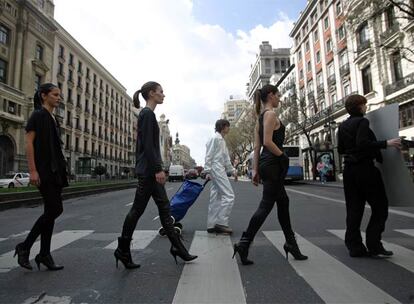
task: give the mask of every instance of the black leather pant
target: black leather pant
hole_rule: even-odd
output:
[[[289,210],[289,199],[284,186],[284,179],[286,175],[288,166],[288,158],[278,158],[278,161],[271,164],[261,163],[259,165],[259,173],[263,183],[263,196],[258,208],[250,220],[246,233],[246,236],[251,242],[273,208],[275,203],[277,204],[277,209],[278,219],[286,239],[291,239],[294,235],[291,225]]]
[[[170,215],[170,203],[164,186],[158,183],[154,177],[149,177],[139,176],[134,202],[124,221],[122,233],[122,237],[127,238],[131,238],[136,227],[138,221],[144,212],[151,197],[153,198],[158,208],[161,223],[165,230],[167,235],[170,235],[174,233],[173,221]]]
[[[30,250],[39,235],[41,236],[40,255],[46,255],[50,253],[51,241],[52,236],[54,227],[55,219],[61,215],[63,211],[62,198],[61,194],[62,192],[62,186],[51,183],[42,183],[39,187],[40,192],[43,198],[44,206],[44,212],[38,219],[35,223],[23,244],[26,249]]]
[[[360,250],[363,246],[362,239],[360,231],[360,227],[364,212],[366,201],[371,207],[371,216],[366,231],[366,245],[369,250],[374,252],[381,248],[381,235],[385,228],[385,223],[388,216],[388,202],[382,177],[378,168],[376,168],[373,162],[369,162],[356,165],[345,165],[343,176],[347,215],[346,216],[346,227],[345,244],[350,251],[355,250]]]

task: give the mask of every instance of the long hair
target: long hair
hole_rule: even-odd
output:
[[[255,111],[257,115],[260,115],[261,109],[261,103],[265,104],[267,102],[267,98],[268,94],[273,93],[275,93],[274,94],[278,92],[278,90],[276,86],[269,84],[268,84],[259,89],[257,89],[254,94]]]
[[[34,109],[36,110],[41,109],[43,102],[42,94],[46,94],[46,95],[54,89],[59,87],[52,83],[43,83],[45,84],[41,84],[38,89],[35,93],[33,99],[34,105]]]
[[[141,93],[143,97],[147,102],[149,95],[150,91],[156,91],[157,88],[160,87],[160,84],[154,81],[151,81],[147,82],[142,86],[140,90],[136,91],[133,96],[133,103],[135,107],[139,109],[140,107],[139,93],[140,95]]]

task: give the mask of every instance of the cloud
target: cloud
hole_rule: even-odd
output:
[[[279,14],[278,21],[269,27],[258,25],[247,32],[239,31],[234,36],[218,25],[204,24],[195,19],[192,13],[192,1],[188,0],[165,1],[161,0],[125,0],[116,2],[108,0],[55,0],[55,19],[88,50],[94,57],[124,85],[131,96],[145,81],[154,80],[162,84],[166,97],[163,105],[157,107],[156,112],[159,117],[163,112],[170,121],[170,130],[173,135],[178,131],[180,135],[180,141],[191,149],[191,154],[198,164],[204,164],[205,143],[213,131],[215,121],[220,118],[224,102],[229,95],[245,95],[250,69],[250,65],[254,63],[258,47],[262,41],[269,41],[273,47],[290,47],[291,43],[288,35],[294,23],[284,15]]]

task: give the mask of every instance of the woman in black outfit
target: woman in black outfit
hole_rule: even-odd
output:
[[[283,144],[285,137],[285,128],[276,115],[273,109],[278,107],[280,100],[280,94],[275,86],[271,85],[265,85],[262,89],[258,89],[255,93],[254,97],[256,108],[256,112],[259,117],[255,133],[255,141],[253,169],[254,169],[253,184],[257,186],[261,177],[263,184],[263,195],[259,206],[250,221],[247,230],[243,233],[239,242],[234,245],[234,251],[233,258],[237,252],[243,265],[249,265],[254,263],[248,257],[249,247],[255,236],[274,206],[275,202],[277,203],[278,218],[284,234],[286,241],[284,248],[287,257],[290,252],[296,260],[306,260],[307,256],[301,254],[296,241],[294,233],[291,227],[289,211],[289,199],[284,187],[284,181],[289,165],[289,159],[283,152]],[[264,110],[261,113],[261,102],[264,106]],[[260,150],[263,145],[263,150],[259,157]]]
[[[401,140],[397,138],[386,140],[378,141],[374,133],[369,126],[369,121],[364,116],[367,110],[367,99],[363,96],[356,94],[348,97],[345,103],[345,108],[350,115],[348,119],[341,123],[338,133],[338,152],[344,155],[344,169],[343,174],[344,190],[346,205],[346,226],[345,243],[349,251],[350,257],[378,256],[376,255],[392,256],[393,252],[385,249],[381,241],[381,235],[385,228],[386,220],[388,216],[388,201],[384,185],[380,171],[374,164],[374,159],[381,164],[383,159],[380,150],[392,147],[399,149],[401,148]],[[366,231],[366,246],[363,244],[360,229],[366,202],[371,206],[371,216]]]
[[[148,203],[151,196],[154,199],[159,211],[160,220],[171,243],[170,253],[174,258],[177,263],[176,255],[186,261],[194,260],[198,256],[190,255],[181,240],[173,225],[173,220],[170,215],[170,204],[164,186],[166,179],[164,171],[162,169],[162,162],[159,143],[159,127],[154,112],[157,105],[162,104],[165,96],[160,84],[151,81],[144,84],[141,89],[136,92],[133,97],[133,101],[136,108],[140,108],[139,94],[141,93],[146,102],[146,106],[140,111],[138,118],[137,147],[136,145],[136,166],[135,171],[138,176],[138,183],[133,204],[125,219],[121,236],[118,239],[118,246],[114,253],[117,266],[119,259],[127,269],[138,268],[140,264],[135,264],[132,260],[130,249],[130,244],[134,230]]]
[[[39,235],[41,236],[40,252],[35,258],[35,262],[40,270],[40,264],[44,264],[49,270],[62,270],[63,266],[56,265],[50,253],[51,241],[55,220],[63,211],[61,192],[62,194],[62,188],[68,186],[66,174],[66,163],[61,149],[60,128],[59,124],[53,114],[53,110],[60,104],[60,89],[52,83],[41,84],[34,96],[34,111],[28,121],[26,128],[26,150],[31,184],[37,186],[43,198],[44,204],[44,212],[35,223],[25,241],[17,245],[15,251],[15,255],[18,255],[18,264],[22,267],[32,270],[32,267],[29,261],[30,250]]]

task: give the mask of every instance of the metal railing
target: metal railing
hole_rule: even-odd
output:
[[[414,84],[414,73],[412,73],[393,83],[389,84],[385,86],[385,91],[386,95],[389,95],[406,87],[410,85]]]

